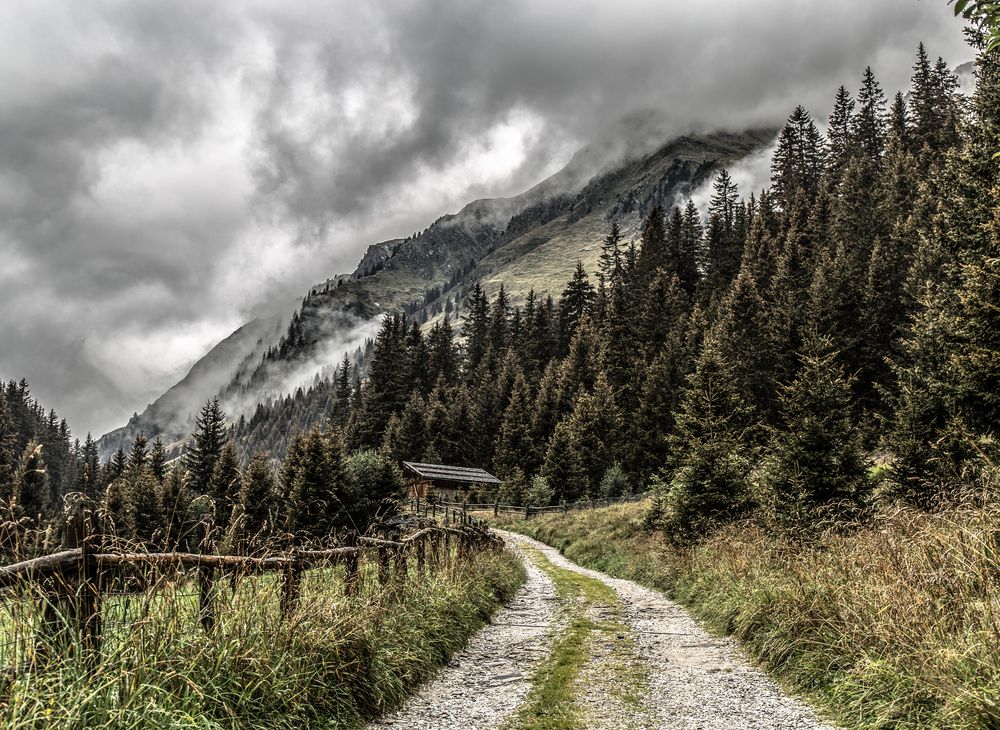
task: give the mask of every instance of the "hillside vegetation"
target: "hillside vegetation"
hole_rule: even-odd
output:
[[[803,694],[848,728],[996,727],[1000,720],[1000,611],[1000,582],[998,572],[1000,510],[956,507],[931,514],[902,509],[881,515],[872,526],[824,533],[808,544],[787,535],[776,535],[752,523],[734,524],[692,547],[679,549],[661,532],[644,528],[650,502],[539,516],[527,520],[502,517],[499,524],[551,544],[577,563],[660,590],[684,605],[711,629],[737,637],[747,652],[791,688]]]

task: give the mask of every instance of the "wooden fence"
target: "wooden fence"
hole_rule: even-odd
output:
[[[437,565],[450,565],[453,560],[462,561],[478,550],[503,543],[483,523],[468,516],[455,523],[421,524],[415,532],[397,540],[362,536],[350,530],[339,545],[316,549],[291,548],[276,554],[252,556],[214,554],[212,522],[205,517],[200,524],[202,537],[198,552],[132,552],[107,550],[95,515],[80,503],[68,509],[62,529],[62,550],[0,568],[0,588],[19,597],[26,588],[36,588],[44,600],[30,669],[38,669],[55,647],[73,645],[73,641],[58,641],[76,637],[81,648],[98,657],[102,642],[102,605],[105,596],[140,569],[145,579],[131,589],[141,593],[164,574],[191,574],[198,586],[198,618],[204,630],[211,634],[217,622],[214,584],[228,573],[234,589],[241,576],[274,572],[282,575],[281,616],[286,619],[295,609],[300,599],[303,574],[309,569],[344,564],[344,588],[347,595],[357,595],[363,555],[373,555],[380,586],[406,579],[412,558],[419,576],[423,574],[429,559]],[[21,669],[13,667],[1,671],[9,680]]]
[[[482,524],[470,513],[477,512],[491,512],[495,517],[501,513],[510,513],[522,515],[527,519],[533,515],[557,512],[565,512],[604,507],[618,504],[639,502],[646,498],[647,494],[638,494],[614,499],[605,498],[583,500],[544,507],[505,505],[498,503],[475,503],[420,499],[409,499],[409,509],[412,514],[429,517],[436,517],[440,514],[446,521],[453,520],[460,524]]]

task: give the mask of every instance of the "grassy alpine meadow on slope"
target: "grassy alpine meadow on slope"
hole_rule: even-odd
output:
[[[844,726],[859,728],[935,727],[994,728],[1000,726],[1000,509],[954,508],[930,514],[911,510],[885,511],[864,527],[823,535],[807,544],[778,536],[752,524],[733,525],[691,548],[677,549],[660,534],[643,529],[648,502],[585,511],[542,515],[526,520],[500,517],[501,525],[552,544],[578,563],[661,590],[684,605],[712,629],[732,635],[779,680],[810,698]]]
[[[0,724],[6,728],[351,728],[402,702],[415,685],[429,677],[515,592],[526,576],[518,558],[505,550],[487,550],[449,568],[429,569],[422,578],[412,569],[407,581],[379,588],[372,565],[365,566],[360,594],[346,597],[340,568],[307,571],[298,608],[286,621],[280,615],[282,581],[273,577],[243,578],[233,594],[227,580],[219,583],[218,623],[208,636],[198,623],[197,586],[167,584],[137,596],[109,598],[105,608],[105,639],[100,658],[91,665],[79,652],[62,652],[41,672],[25,672],[4,688],[0,703]],[[19,640],[16,627],[8,620],[6,640]]]

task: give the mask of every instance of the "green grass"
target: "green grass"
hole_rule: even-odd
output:
[[[735,525],[690,550],[673,549],[660,534],[644,532],[641,521],[647,506],[641,503],[566,514],[542,515],[527,521],[502,517],[500,523],[557,547],[575,562],[658,589],[683,604],[710,629],[735,636],[749,653],[785,685],[802,694],[844,726],[856,728],[1000,728],[1000,514],[994,509],[955,509],[934,515],[909,511],[884,512],[869,525],[844,534],[827,534],[808,546],[777,536],[751,524]]]
[[[109,599],[106,638],[100,658],[91,669],[77,653],[65,653],[44,672],[23,675],[0,695],[0,724],[5,728],[352,728],[399,704],[417,684],[429,677],[508,599],[525,578],[518,558],[503,551],[481,553],[459,568],[431,570],[421,579],[413,571],[406,582],[381,591],[368,564],[359,596],[345,597],[339,569],[307,572],[299,607],[287,621],[280,617],[281,582],[273,577],[244,579],[234,594],[226,581],[219,584],[219,624],[208,637],[197,622],[197,602],[189,583],[166,584],[141,596]],[[12,630],[23,640],[29,637],[27,624],[15,624]],[[21,619],[31,609],[28,601],[20,603]]]
[[[625,624],[620,619],[621,604],[615,592],[601,581],[555,565],[540,552],[526,548],[525,553],[552,579],[564,616],[565,625],[555,639],[550,654],[537,668],[532,679],[532,687],[525,702],[504,727],[522,730],[571,730],[588,727],[588,718],[578,702],[578,694],[581,690],[581,673],[591,658],[596,632],[605,632],[622,638],[616,646],[613,661],[599,669],[606,676],[615,674],[613,683],[627,688],[618,699],[639,709],[649,680],[635,654],[634,640]],[[616,619],[595,619],[592,612],[597,607],[615,613]]]

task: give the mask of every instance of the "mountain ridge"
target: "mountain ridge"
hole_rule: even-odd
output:
[[[475,199],[453,214],[443,215],[418,234],[370,244],[352,274],[338,274],[311,288],[294,314],[283,318],[283,332],[275,316],[247,323],[207,354],[184,379],[122,427],[104,435],[99,442],[102,454],[109,454],[142,432],[149,438],[160,436],[179,451],[201,402],[217,394],[233,417],[251,412],[255,405],[291,392],[329,374],[345,352],[356,352],[373,336],[382,314],[401,310],[425,323],[452,310],[460,321],[464,299],[477,280],[490,293],[503,284],[516,304],[533,288],[539,295],[558,295],[579,259],[590,272],[595,268],[600,242],[611,219],[618,221],[627,239],[637,238],[641,219],[654,203],[671,207],[710,179],[712,173],[763,148],[775,138],[776,129],[680,135],[646,152],[631,156],[594,145],[580,149],[562,169],[517,196]]]

